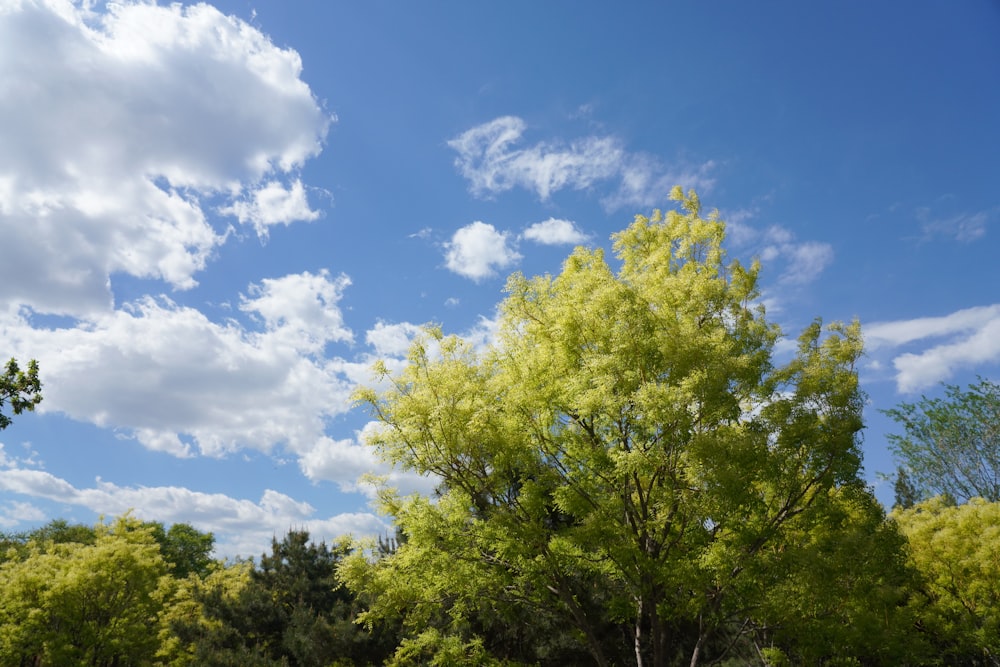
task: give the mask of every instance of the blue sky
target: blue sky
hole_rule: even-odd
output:
[[[882,502],[892,502],[891,488],[875,474],[895,469],[884,436],[894,427],[877,411],[981,376],[1000,380],[1000,188],[1000,6],[993,2],[828,3],[342,2],[156,4],[13,0],[0,7],[0,357],[38,358],[46,388],[42,408],[0,433],[0,530],[24,530],[56,517],[85,522],[131,509],[145,519],[188,522],[217,534],[220,555],[255,555],[291,527],[305,527],[321,538],[386,531],[359,476],[375,469],[405,489],[428,489],[428,481],[384,469],[360,443],[369,415],[351,407],[349,396],[376,357],[398,364],[417,325],[430,321],[482,343],[488,342],[506,274],[555,272],[575,244],[602,246],[636,214],[664,206],[671,186],[692,187],[729,222],[730,256],[763,261],[762,297],[770,315],[793,338],[814,318],[863,321],[869,351],[859,372],[868,400],[865,471]]]

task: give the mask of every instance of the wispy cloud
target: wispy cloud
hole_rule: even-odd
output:
[[[777,283],[784,288],[803,286],[816,280],[833,262],[835,255],[832,245],[824,242],[799,240],[793,231],[781,225],[772,225],[765,227],[756,227],[750,222],[762,214],[757,206],[723,213],[722,218],[727,222],[727,235],[735,250],[742,254],[751,254],[760,258],[768,268],[772,265],[778,266]]]
[[[472,193],[477,196],[492,196],[518,187],[533,191],[544,201],[561,189],[586,190],[602,182],[611,183],[611,192],[603,194],[602,203],[611,211],[626,206],[648,206],[662,201],[674,184],[708,190],[715,181],[709,175],[715,165],[710,161],[699,165],[666,165],[652,156],[627,151],[614,136],[588,136],[569,141],[540,142],[526,147],[519,146],[527,126],[523,119],[513,116],[504,116],[472,128],[447,143],[458,153],[455,163],[460,172],[469,182]]]
[[[826,243],[813,241],[807,242],[797,241],[791,230],[778,226],[772,226],[765,231],[762,238],[764,245],[760,252],[761,260],[766,261],[773,261],[780,258],[784,261],[785,266],[779,278],[779,282],[786,285],[803,285],[813,281],[832,263],[834,256],[833,247]]]
[[[920,223],[924,238],[929,239],[943,237],[966,243],[980,239],[986,235],[989,222],[995,215],[996,211],[981,211],[974,213],[964,213],[948,216],[935,215],[928,207],[917,208],[916,215],[917,219]]]
[[[864,327],[866,347],[880,366],[879,357],[888,355],[895,370],[894,377],[898,390],[905,393],[918,391],[948,379],[959,370],[1000,363],[1000,304],[959,310],[944,316],[871,323]]]

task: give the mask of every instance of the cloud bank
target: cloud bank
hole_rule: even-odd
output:
[[[324,111],[300,77],[302,66],[298,53],[277,47],[257,29],[208,5],[109,3],[106,13],[95,14],[82,5],[56,0],[49,2],[17,2],[0,7],[0,193],[0,235],[4,240],[4,262],[0,264],[0,304],[27,303],[36,311],[86,317],[112,308],[110,280],[115,273],[161,280],[175,289],[190,289],[228,232],[212,226],[206,214],[218,209],[265,236],[269,225],[316,219],[295,171],[320,150],[333,116]]]

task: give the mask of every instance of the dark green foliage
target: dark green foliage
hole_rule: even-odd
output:
[[[191,574],[202,577],[208,574],[214,562],[211,555],[214,545],[214,535],[210,533],[202,533],[187,523],[174,523],[167,531],[160,522],[150,522],[153,538],[159,543],[161,554],[170,568],[173,577],[184,578]]]
[[[906,472],[914,494],[921,500],[945,494],[960,504],[975,496],[992,501],[1000,500],[1000,385],[981,378],[966,390],[954,385],[944,385],[945,395],[942,399],[922,397],[917,403],[901,403],[897,408],[883,411],[903,428],[904,435],[889,435],[891,448]]]
[[[249,582],[233,596],[228,596],[220,589],[209,589],[198,596],[206,618],[212,620],[211,629],[201,624],[175,623],[172,629],[184,643],[194,645],[194,663],[200,665],[263,665],[324,666],[334,664],[381,664],[396,645],[394,634],[379,631],[367,632],[354,622],[358,604],[353,595],[337,581],[336,568],[348,551],[344,546],[310,542],[308,531],[290,531],[281,541],[273,540],[271,554],[263,554],[251,571]]]
[[[908,509],[912,507],[920,501],[921,497],[918,490],[911,480],[909,475],[904,467],[898,466],[893,486],[894,490],[894,500],[893,509]]]
[[[15,359],[11,358],[7,363],[3,373],[0,377],[0,430],[4,429],[11,424],[11,418],[3,412],[5,404],[9,402],[12,413],[18,415],[25,411],[33,411],[42,400],[41,389],[41,383],[38,376],[38,363],[34,360],[30,360],[27,371],[22,370]]]
[[[34,530],[5,534],[0,534],[0,562],[13,558],[22,558],[27,555],[29,542],[37,545],[58,544],[72,544],[93,545],[97,538],[97,533],[94,527],[82,524],[71,524],[64,519],[53,519],[48,523]]]
[[[66,539],[28,540],[22,549],[0,565],[0,665],[89,665],[109,667],[150,664],[158,648],[155,621],[162,608],[162,599],[157,593],[167,568],[150,533],[137,521],[126,515],[108,526],[100,522],[93,530],[75,530],[63,522],[55,522],[35,532],[62,538],[75,534],[82,537],[81,541]]]

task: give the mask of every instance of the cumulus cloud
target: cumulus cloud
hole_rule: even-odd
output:
[[[361,536],[385,533],[389,528],[382,519],[368,512],[349,512],[327,517],[317,517],[315,507],[268,488],[257,502],[216,493],[205,493],[178,486],[121,486],[98,479],[94,487],[78,488],[46,471],[15,468],[0,471],[0,490],[87,509],[106,516],[120,515],[131,510],[140,519],[161,521],[166,523],[187,522],[200,530],[213,532],[218,539],[216,551],[220,557],[249,556],[257,555],[266,549],[273,535],[283,535],[290,527],[305,528],[315,540],[330,540],[348,533]],[[28,512],[32,506],[22,503],[15,504]]]
[[[694,167],[687,165],[668,166],[649,155],[625,151],[618,139],[608,136],[589,136],[566,142],[541,142],[525,147],[519,146],[527,126],[523,119],[513,116],[504,116],[469,129],[447,143],[457,154],[455,164],[461,175],[469,181],[472,193],[477,196],[492,196],[518,187],[533,191],[544,201],[556,192],[565,188],[584,191],[602,182],[612,182],[612,192],[602,200],[607,209],[614,210],[628,205],[648,206],[662,201],[674,184],[706,190],[714,184],[709,175],[714,165],[710,162]]]
[[[0,505],[0,528],[11,528],[25,522],[36,522],[43,521],[46,517],[45,513],[39,508],[26,502],[10,502]]]
[[[283,340],[286,345],[299,351],[318,352],[329,342],[351,342],[353,334],[344,324],[342,314],[337,305],[350,281],[345,274],[331,280],[328,270],[322,270],[317,274],[306,272],[288,275],[277,279],[263,279],[260,285],[251,285],[249,291],[252,297],[244,297],[240,305],[240,310],[258,315],[262,318],[270,335]]]
[[[193,447],[204,454],[219,455],[244,447],[267,451],[281,443],[298,452],[305,451],[322,436],[324,419],[348,411],[353,381],[345,374],[345,362],[321,355],[326,343],[352,340],[337,305],[348,278],[306,272],[268,280],[251,288],[239,307],[262,323],[260,328],[248,328],[234,321],[216,323],[195,309],[181,306],[164,297],[145,297],[111,313],[67,327],[33,328],[24,313],[0,319],[0,336],[13,346],[15,355],[38,358],[46,374],[46,397],[41,410],[60,412],[78,420],[125,431],[147,447],[180,456],[191,456]]]
[[[380,357],[404,357],[407,353],[414,337],[420,333],[422,327],[408,322],[391,324],[380,320],[376,324],[374,328],[366,332],[366,342],[373,347],[376,355]]]
[[[522,257],[512,246],[512,241],[508,232],[500,232],[492,225],[480,221],[476,221],[457,230],[450,241],[445,244],[446,268],[460,275],[478,281],[495,275],[497,269],[502,269],[517,263]]]
[[[252,225],[260,237],[267,237],[269,225],[282,224],[287,225],[296,221],[312,221],[319,217],[319,212],[311,209],[306,195],[305,188],[300,180],[295,179],[287,189],[280,181],[269,181],[261,187],[251,190],[246,199],[234,202],[231,206],[221,207],[220,212],[236,216],[241,223]]]
[[[545,245],[568,245],[584,243],[590,238],[576,227],[575,222],[555,218],[550,219],[530,225],[523,234],[523,238]]]
[[[1000,304],[959,310],[941,317],[930,317],[873,323],[864,327],[866,346],[870,354],[891,355],[897,389],[902,393],[916,392],[948,379],[958,370],[1000,363]],[[902,351],[902,347],[913,348],[923,344],[923,349]],[[876,357],[875,364],[881,365]]]
[[[332,117],[323,111],[300,76],[302,65],[297,52],[279,48],[255,28],[206,4],[187,6],[130,2],[110,3],[101,15],[81,5],[57,1],[15,3],[0,7],[0,215],[5,260],[0,266],[0,303],[27,303],[37,312],[85,316],[111,309],[110,277],[116,273],[163,280],[176,289],[188,289],[227,235],[209,222],[204,211],[217,206],[264,235],[268,225],[315,218],[295,171],[320,150]]]

